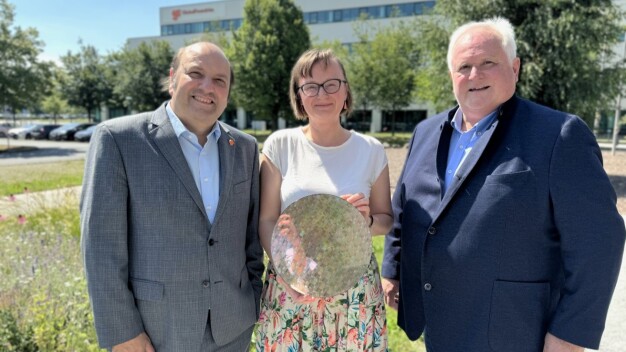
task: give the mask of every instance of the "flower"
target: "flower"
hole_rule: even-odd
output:
[[[331,331],[328,337],[328,347],[334,347],[337,341],[337,336],[335,331]]]
[[[25,216],[21,214],[19,214],[17,218],[18,219],[18,223],[21,224],[25,224],[26,222],[26,216]]]
[[[357,341],[358,333],[356,328],[351,328],[348,332],[348,336],[347,336],[349,341],[353,343],[357,343]]]
[[[0,221],[5,221],[6,219],[6,217],[1,214],[0,215]]]
[[[25,193],[29,193],[29,191],[28,187],[24,187],[23,192]]]
[[[14,194],[10,194],[8,197],[9,201],[13,202],[14,200],[15,202],[16,198]]]

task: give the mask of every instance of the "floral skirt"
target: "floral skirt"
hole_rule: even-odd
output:
[[[265,352],[328,351],[387,351],[387,332],[384,299],[377,262],[373,254],[368,269],[352,289],[335,296],[318,299],[311,303],[296,303],[276,280],[276,275],[271,264],[268,268],[262,297],[259,324],[256,334],[256,350]]]

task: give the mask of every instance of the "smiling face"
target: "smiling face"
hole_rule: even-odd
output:
[[[322,84],[331,79],[338,79],[342,81],[338,91],[332,94],[328,94],[321,86],[317,95],[312,97],[306,96],[299,88],[298,94],[303,106],[309,121],[314,120],[322,121],[329,120],[337,122],[344,106],[347,96],[346,84],[344,83],[345,77],[339,64],[336,60],[330,60],[327,65],[323,62],[318,62],[313,65],[311,71],[311,76],[301,78],[298,82],[298,87],[310,83]]]
[[[180,57],[180,62],[175,72],[170,71],[170,80],[169,91],[171,98],[170,105],[175,113],[190,131],[203,134],[209,131],[227,106],[230,83],[230,64],[219,47],[209,43],[196,43],[185,48]]]
[[[452,68],[450,73],[453,85],[454,94],[464,115],[474,123],[481,119],[512,97],[515,91],[515,87],[518,77],[520,61],[517,57],[511,62],[502,46],[501,39],[493,32],[485,28],[475,28],[459,37],[452,51]]]

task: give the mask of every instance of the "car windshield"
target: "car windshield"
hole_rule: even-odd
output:
[[[77,123],[69,123],[64,125],[59,128],[61,130],[67,130],[72,129],[81,124]]]

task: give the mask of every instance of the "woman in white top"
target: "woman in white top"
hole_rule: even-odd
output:
[[[292,71],[290,86],[290,100],[295,116],[300,119],[308,119],[308,126],[276,131],[265,142],[261,156],[260,237],[266,252],[271,256],[271,235],[280,213],[294,201],[311,194],[331,194],[340,196],[355,206],[361,213],[370,227],[372,235],[386,234],[392,226],[392,216],[388,166],[383,146],[374,138],[344,129],[340,123],[340,116],[351,112],[353,100],[343,65],[331,51],[314,49],[306,52],[299,58]],[[303,295],[296,291],[275,274],[270,258],[261,305],[261,313],[256,345],[257,351],[309,351],[313,350],[354,351],[387,351],[387,333],[384,301],[376,259],[372,256],[368,270],[352,288],[336,296],[319,298]]]

